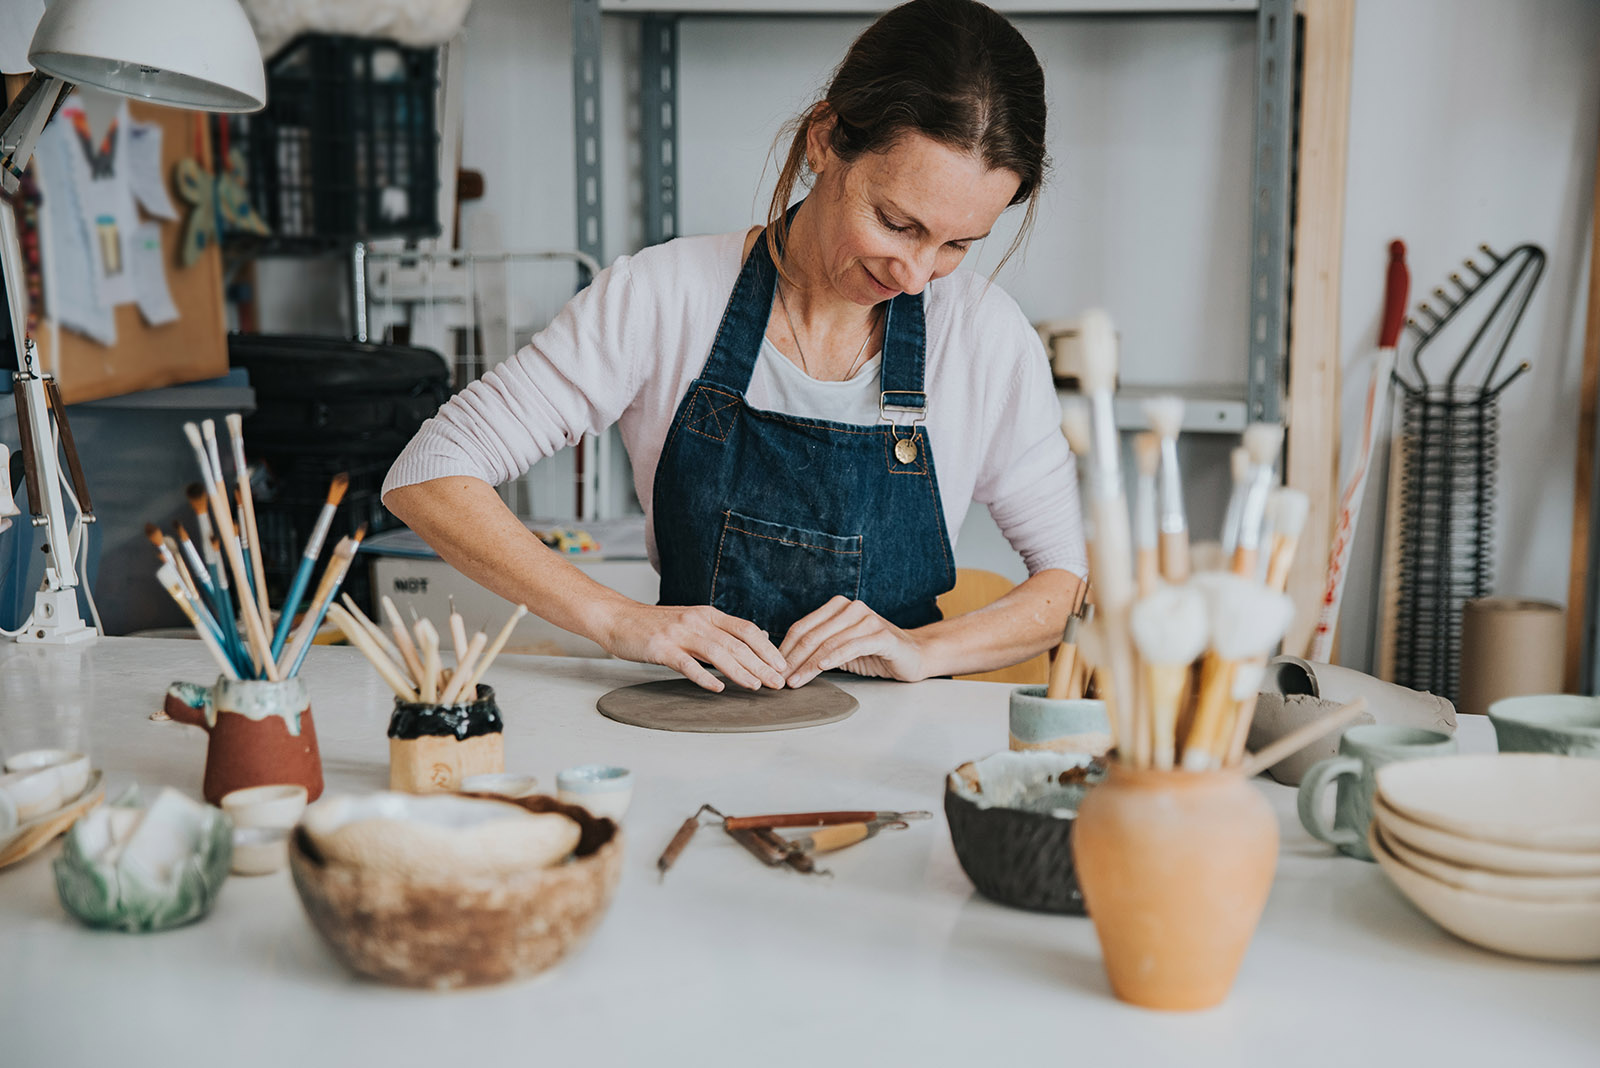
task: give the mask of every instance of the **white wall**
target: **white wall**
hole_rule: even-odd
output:
[[[1362,0],[1357,9],[1340,342],[1348,369],[1345,422],[1359,417],[1360,388],[1375,334],[1387,242],[1396,235],[1408,241],[1418,295],[1437,285],[1480,240],[1504,247],[1532,239],[1551,253],[1546,277],[1508,359],[1530,359],[1535,368],[1505,399],[1499,515],[1499,592],[1564,599],[1588,219],[1600,95],[1600,6],[1588,0]],[[1097,303],[1110,308],[1123,333],[1126,381],[1243,383],[1254,31],[1250,18],[1019,18],[1047,70],[1055,170],[1032,242],[1000,277],[1031,317],[1060,316]],[[486,197],[463,209],[463,228],[475,247],[570,246],[574,232],[569,8],[565,0],[476,0],[466,28],[464,164],[486,174]],[[760,219],[773,174],[768,154],[780,125],[818,93],[863,19],[685,18],[681,24],[681,228],[686,232],[728,230]],[[603,93],[607,256],[629,251],[640,243],[634,23],[605,19]],[[1366,666],[1372,547],[1360,543],[1346,603],[1344,660]],[[1021,574],[992,527],[970,521],[961,546],[963,560]],[[981,269],[994,262],[1014,232],[1003,227],[972,260]],[[274,306],[295,314],[298,301],[278,299]]]

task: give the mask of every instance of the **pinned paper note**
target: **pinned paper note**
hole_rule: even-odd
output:
[[[65,124],[52,123],[45,128],[37,144],[33,166],[44,194],[40,211],[44,299],[46,312],[60,324],[108,347],[117,341],[113,309],[103,290],[97,228],[82,202],[80,182],[74,180],[75,169],[82,166],[74,132]]]
[[[132,122],[128,127],[125,145],[126,157],[125,178],[138,204],[149,214],[160,219],[173,220],[178,219],[178,213],[169,196],[162,165],[163,131],[159,124]]]
[[[178,319],[179,315],[168,286],[165,263],[162,248],[160,223],[147,220],[138,226],[130,243],[130,268],[134,283],[136,301],[142,317],[150,326],[160,326]]]

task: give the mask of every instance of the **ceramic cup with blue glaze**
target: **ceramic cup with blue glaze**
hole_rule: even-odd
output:
[[[1298,812],[1301,823],[1311,835],[1350,856],[1373,862],[1367,839],[1372,816],[1376,774],[1381,767],[1400,761],[1451,754],[1458,750],[1454,738],[1442,732],[1420,728],[1373,725],[1361,725],[1347,730],[1339,742],[1339,755],[1316,763],[1299,783]],[[1334,822],[1330,827],[1324,819],[1321,798],[1325,787],[1337,781]]]
[[[1488,716],[1495,727],[1499,751],[1549,753],[1600,759],[1600,698],[1554,694],[1506,698],[1489,705]]]
[[[606,817],[620,821],[629,806],[633,785],[633,775],[627,768],[597,764],[590,764],[567,769],[557,775],[558,801],[581,806],[595,816]]]
[[[1010,737],[1009,748],[1014,751],[1041,751],[1101,755],[1111,747],[1110,724],[1104,701],[1088,699],[1050,699],[1046,697],[1047,687],[1042,685],[1018,686],[1011,691],[1009,710]]]

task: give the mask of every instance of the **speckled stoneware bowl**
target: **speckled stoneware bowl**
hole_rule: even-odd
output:
[[[962,765],[946,777],[945,810],[957,859],[979,892],[996,903],[1036,911],[1084,915],[1084,904],[1074,871],[1071,835],[1078,805],[1087,790],[1103,773],[1087,754],[1008,751]]]
[[[137,788],[131,788],[116,803],[94,810],[73,826],[53,867],[61,904],[70,914],[89,926],[133,932],[159,931],[193,922],[208,914],[228,874],[232,852],[232,825],[225,813],[194,801],[171,788],[165,789],[144,809]]]
[[[511,873],[428,871],[409,861],[404,869],[388,864],[353,863],[327,858],[317,848],[318,837],[307,831],[315,805],[290,839],[290,866],[297,891],[312,923],[335,955],[354,972],[391,984],[439,989],[493,984],[533,976],[553,966],[583,940],[605,914],[620,876],[623,846],[618,824],[543,795],[509,799],[480,794],[470,796],[539,813],[559,813],[577,822],[581,832],[570,859],[549,867],[530,867]],[[465,795],[434,796],[416,801],[454,801]]]

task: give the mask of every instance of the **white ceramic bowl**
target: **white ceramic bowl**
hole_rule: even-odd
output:
[[[1389,835],[1380,824],[1378,830],[1390,852],[1398,859],[1426,876],[1463,890],[1526,901],[1600,901],[1600,876],[1545,876],[1513,875],[1460,866],[1417,850]]]
[[[514,799],[525,797],[538,793],[538,783],[535,777],[518,773],[503,772],[482,774],[465,777],[461,782],[457,792],[466,793],[486,793]]]
[[[1376,823],[1369,831],[1369,847],[1383,871],[1409,901],[1439,926],[1467,942],[1508,955],[1553,961],[1583,961],[1600,959],[1600,902],[1531,902],[1468,891],[1442,883],[1405,864],[1389,850]]]
[[[1600,853],[1565,852],[1504,845],[1456,835],[1420,824],[1396,813],[1377,796],[1373,808],[1375,820],[1383,829],[1386,839],[1401,842],[1413,848],[1457,865],[1513,875],[1556,876],[1600,876]]]
[[[91,770],[88,755],[63,749],[39,749],[16,754],[5,761],[6,772],[21,772],[50,769],[56,774],[60,796],[59,805],[69,804],[80,796],[87,786]]]
[[[1551,754],[1503,753],[1438,757],[1389,764],[1377,771],[1377,792],[1389,807],[1409,819],[1452,833],[1506,845],[1581,852],[1600,852],[1600,761]]]
[[[231,791],[220,799],[220,807],[230,815],[236,828],[261,828],[286,830],[294,826],[307,806],[308,790],[303,784],[270,784]]]
[[[8,794],[15,810],[17,823],[24,823],[61,807],[63,803],[59,777],[53,768],[45,768],[10,772],[0,776],[0,790]]]
[[[632,771],[621,767],[597,764],[588,764],[567,769],[559,773],[557,779],[558,799],[566,803],[580,805],[595,815],[621,821],[629,806],[633,787]]]
[[[230,869],[233,874],[250,876],[268,874],[278,871],[286,865],[288,858],[288,843],[291,829],[259,826],[236,827],[233,833],[233,849]]]

